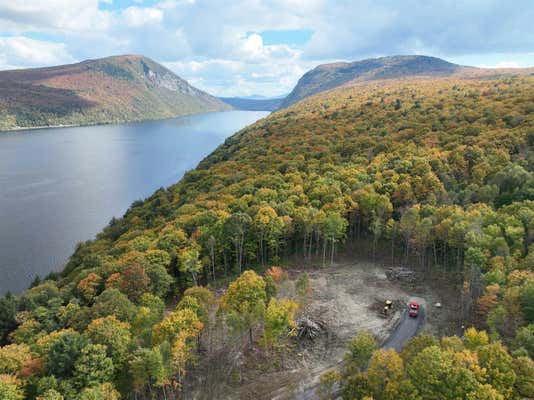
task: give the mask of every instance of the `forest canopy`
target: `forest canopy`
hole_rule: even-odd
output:
[[[353,385],[365,387],[361,393],[382,398],[389,389],[377,383],[386,372],[390,379],[412,377],[424,380],[433,359],[443,358],[452,382],[468,370],[476,398],[512,398],[518,374],[532,377],[534,311],[534,76],[475,79],[415,79],[353,84],[307,99],[235,134],[177,184],[131,206],[124,218],[113,220],[95,239],[79,245],[63,271],[36,284],[20,296],[9,295],[0,300],[0,393],[7,399],[60,399],[131,398],[178,391],[183,377],[197,356],[196,345],[214,298],[205,286],[223,278],[239,276],[221,302],[229,319],[252,335],[252,326],[262,320],[271,328],[264,340],[271,343],[290,326],[295,307],[286,301],[270,300],[271,277],[263,278],[244,270],[262,270],[296,254],[308,262],[330,263],[345,242],[367,239],[375,245],[386,240],[407,260],[461,274],[468,300],[464,319],[490,333],[492,343],[470,345],[469,338],[457,343],[451,340],[426,346],[409,362],[401,355],[381,351],[373,354],[365,381],[355,377]],[[414,383],[424,398],[440,398],[436,389],[421,380]],[[486,367],[487,379],[478,377],[478,366]],[[523,392],[533,383],[521,379]],[[391,387],[412,394],[412,387]]]

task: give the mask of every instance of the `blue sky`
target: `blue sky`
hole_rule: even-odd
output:
[[[302,46],[306,44],[311,38],[314,31],[310,29],[295,29],[293,30],[269,30],[257,32],[250,32],[259,34],[262,38],[264,45],[275,45],[284,44],[289,45]]]
[[[303,73],[321,63],[399,54],[425,54],[441,57],[460,64],[490,67],[504,66],[517,67],[534,66],[534,3],[530,0],[467,0],[459,1],[431,0],[250,0],[246,1],[206,0],[0,0],[0,69],[47,66],[119,54],[143,54],[162,63],[198,87],[220,96],[249,95],[255,94],[274,96],[289,92]]]

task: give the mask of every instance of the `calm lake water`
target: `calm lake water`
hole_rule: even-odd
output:
[[[122,216],[133,201],[147,197],[159,187],[168,186],[176,182],[229,136],[244,127],[266,116],[268,112],[232,111],[197,115],[165,120],[115,125],[36,130],[13,133],[0,133],[0,295],[8,291],[17,293],[26,288],[36,275],[45,276],[51,271],[60,270],[78,242],[93,238],[114,216]]]

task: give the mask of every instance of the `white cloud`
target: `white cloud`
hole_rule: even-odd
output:
[[[199,88],[220,96],[237,96],[259,94],[267,96],[276,96],[290,92],[296,82],[308,68],[312,68],[315,64],[303,64],[286,60],[266,60],[260,63],[251,63],[244,61],[220,59],[211,59],[213,60],[182,62],[170,62],[164,64],[170,69]]]
[[[26,31],[49,31],[60,32],[96,30],[103,30],[109,28],[110,17],[110,13],[99,9],[99,0],[28,0],[20,1],[0,0],[0,23],[3,27],[4,22],[8,25],[10,30],[15,33],[20,33]]]
[[[150,7],[145,7],[143,8],[139,7],[133,6],[126,9],[122,12],[122,16],[124,17],[125,23],[128,27],[138,28],[147,25],[152,24],[156,24],[160,23],[163,19],[163,12],[161,9]]]
[[[305,49],[305,57],[331,57],[357,59],[371,56],[414,53],[439,54],[449,57],[475,53],[502,52],[521,52],[530,51],[534,38],[534,32],[531,28],[531,23],[534,19],[534,10],[530,0],[517,0],[511,8],[509,2],[502,0],[485,1],[481,0],[466,0],[452,4],[441,0],[429,0],[422,2],[418,0],[386,1],[359,0],[350,2],[340,1],[331,1],[328,7],[323,9],[324,13],[315,20],[316,29],[312,39]]]
[[[243,35],[229,46],[230,53],[226,55],[236,60],[258,63],[276,60],[295,60],[300,57],[301,51],[295,47],[283,44],[269,45],[264,45],[262,36],[256,33],[248,35]]]
[[[518,62],[512,61],[501,61],[496,64],[491,66],[487,66],[487,68],[520,68],[520,66]]]
[[[531,52],[534,35],[531,25],[534,18],[534,8],[530,6],[531,0],[517,0],[513,8],[504,0],[466,0],[453,6],[441,0],[406,0],[402,2],[391,0],[249,0],[233,1],[207,0],[160,0],[154,1],[132,0],[130,7],[120,10],[100,10],[98,5],[112,0],[0,0],[0,24],[2,31],[18,37],[28,32],[43,32],[63,41],[63,45],[52,43],[58,61],[70,52],[77,60],[127,53],[145,54],[157,61],[164,62],[185,78],[214,94],[227,95],[257,93],[271,95],[289,91],[305,71],[321,63],[337,60],[354,60],[375,56],[413,53],[434,55],[453,60],[467,60],[466,55],[478,54],[466,65],[516,66],[512,64],[498,64],[501,60],[523,66],[531,65],[533,57],[521,58],[521,54]],[[270,30],[295,30],[299,29],[313,30],[311,40],[305,45],[297,46],[287,43],[269,44],[259,33]],[[11,53],[0,49],[0,57],[5,65],[23,64]],[[501,53],[499,58],[483,57],[490,52]],[[40,65],[37,57],[29,57],[36,65]]]
[[[264,52],[263,39],[259,34],[252,34],[243,40],[242,45],[242,49],[245,54],[252,58],[254,58],[262,56]]]
[[[157,3],[157,7],[163,9],[173,9],[178,7],[179,6],[187,5],[191,6],[196,4],[196,0],[161,0]]]
[[[15,37],[0,37],[0,69],[8,69],[25,67],[30,66],[46,66],[69,63],[74,61],[73,57],[66,51],[64,44],[48,42],[31,39],[24,37],[17,36]]]
[[[481,64],[477,65],[477,67],[484,68],[521,68],[521,65],[516,61],[499,61],[493,64]]]

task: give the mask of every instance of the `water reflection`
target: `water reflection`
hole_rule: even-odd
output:
[[[0,133],[0,269],[1,275],[0,294],[8,290],[18,292],[26,287],[36,274],[43,276],[49,272],[60,268],[73,250],[76,243],[91,238],[114,216],[120,216],[134,200],[148,196],[157,188],[172,184],[233,133],[269,113],[263,112],[235,111],[198,115],[166,120],[116,125],[40,130],[11,133]]]

